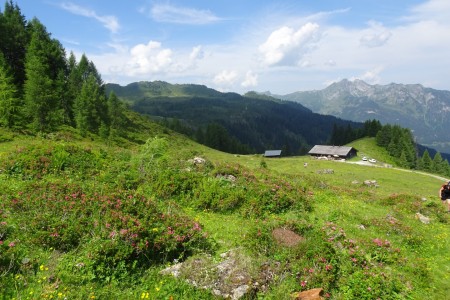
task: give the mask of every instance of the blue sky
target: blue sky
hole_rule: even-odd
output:
[[[95,63],[105,81],[123,85],[137,81],[163,80],[172,83],[188,83],[203,84],[216,90],[243,93],[250,90],[285,94],[297,91],[321,89],[334,82],[343,79],[361,79],[371,84],[387,84],[392,82],[407,84],[419,83],[432,88],[450,90],[450,0],[288,0],[280,1],[258,0],[189,0],[135,0],[131,1],[113,0],[72,0],[68,1],[46,0],[16,0],[27,20],[37,16],[53,37],[61,41],[67,52],[73,51],[78,60],[83,53]]]

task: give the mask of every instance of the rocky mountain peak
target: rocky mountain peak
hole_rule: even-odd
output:
[[[327,97],[340,97],[343,95],[347,95],[356,97],[360,97],[365,96],[369,94],[372,94],[374,90],[374,86],[368,84],[362,80],[357,79],[353,80],[344,79],[334,83],[329,86],[323,90],[325,94],[328,94]]]
[[[450,145],[450,133],[448,129],[450,125],[450,91],[438,90],[427,88],[419,84],[404,84],[392,83],[385,85],[372,85],[358,79],[352,80],[345,79],[330,85],[324,89],[313,92],[297,92],[279,97],[285,100],[289,100],[298,102],[317,113],[332,115],[344,119],[361,122],[371,119],[376,119],[383,123],[397,124],[411,129],[420,144],[433,148],[446,154]]]

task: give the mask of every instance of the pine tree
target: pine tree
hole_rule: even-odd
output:
[[[363,132],[364,130],[364,135],[370,137],[375,137],[382,127],[381,123],[377,120],[373,119],[375,120],[369,120],[364,123],[364,127]]]
[[[412,135],[411,135],[409,130],[405,130],[402,135],[399,142],[401,150],[401,154],[404,154],[407,162],[407,166],[410,168],[414,168],[416,165],[416,159],[417,161],[416,154],[415,145],[412,139]]]
[[[124,114],[124,106],[117,97],[114,92],[111,92],[108,98],[108,109],[109,125],[110,123],[109,130],[109,135],[111,139],[117,136],[121,136],[124,134],[124,130],[126,123],[126,117]]]
[[[30,40],[30,35],[27,30],[27,22],[19,7],[11,1],[5,3],[5,8],[3,14],[0,15],[0,52],[3,53],[4,58],[13,77],[13,82],[18,90],[20,96],[26,78],[25,71],[25,64],[26,50]]]
[[[71,52],[68,59],[67,64],[67,78],[66,91],[65,98],[61,105],[63,110],[64,118],[65,122],[64,123],[72,126],[76,126],[75,121],[74,110],[74,106],[75,100],[78,96],[80,92],[83,85],[83,80],[80,73],[76,58],[73,52]]]
[[[24,85],[25,97],[25,111],[33,129],[39,131],[49,131],[55,124],[55,115],[54,113],[57,108],[57,97],[55,93],[52,79],[50,77],[50,68],[47,59],[46,50],[48,34],[44,27],[36,28],[33,32],[31,41],[27,51],[26,60],[26,74],[27,78]]]
[[[431,171],[432,169],[432,160],[429,154],[428,150],[425,150],[420,161],[420,169],[427,171]]]
[[[16,123],[20,120],[18,120],[20,105],[19,99],[17,97],[17,90],[13,82],[13,78],[10,73],[2,54],[0,52],[0,125],[11,128]]]
[[[377,145],[382,147],[386,147],[390,144],[392,137],[392,126],[388,124],[387,124],[380,129],[376,135],[376,141]]]
[[[444,161],[440,153],[438,152],[436,152],[432,161],[431,168],[432,171],[439,174],[445,174],[445,168]]]
[[[88,131],[94,133],[98,133],[102,123],[107,124],[106,120],[107,111],[105,97],[100,91],[100,87],[98,86],[96,78],[91,74],[83,84],[81,91],[75,100],[74,109],[75,119],[76,125],[82,135],[86,135]]]
[[[405,151],[402,151],[400,156],[398,160],[398,165],[401,167],[406,168],[410,168],[410,164],[407,159],[407,157],[405,153]]]

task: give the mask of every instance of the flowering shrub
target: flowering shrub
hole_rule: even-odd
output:
[[[109,280],[127,272],[132,268],[184,258],[199,250],[208,251],[213,249],[201,224],[179,213],[175,203],[171,203],[172,211],[161,210],[158,203],[151,199],[124,191],[101,194],[85,191],[79,186],[58,182],[41,185],[30,185],[28,189],[15,195],[3,195],[2,201],[5,211],[20,217],[14,221],[21,226],[21,232],[11,231],[4,220],[0,226],[0,236],[2,251],[0,255],[0,268],[6,268],[11,264],[19,266],[9,272],[17,272],[20,265],[17,254],[9,255],[16,245],[18,239],[23,244],[62,251],[79,251],[80,262],[70,263],[70,268],[79,263],[86,267],[74,269],[86,278],[98,280]]]
[[[2,167],[6,172],[10,176],[22,179],[41,179],[45,176],[51,174],[75,174],[81,178],[88,178],[93,175],[98,173],[102,163],[101,158],[94,153],[91,149],[70,144],[62,146],[62,144],[54,145],[50,143],[39,145],[31,145],[25,148],[19,148],[2,162]]]

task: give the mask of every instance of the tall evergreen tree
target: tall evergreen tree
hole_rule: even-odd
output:
[[[10,74],[9,69],[4,59],[2,54],[0,52],[0,126],[11,127],[16,123],[18,123],[18,119],[20,106],[19,98],[17,96],[17,90],[13,82],[13,78]]]
[[[103,101],[104,97],[100,92],[99,87],[97,84],[96,78],[91,74],[84,83],[79,94],[75,100],[74,109],[75,119],[76,125],[82,135],[86,135],[88,131],[90,132],[97,133],[102,123],[102,119],[101,115],[107,110],[103,108],[104,112],[100,111],[102,105],[98,104]]]
[[[78,96],[80,92],[83,85],[83,79],[82,79],[76,58],[73,52],[71,52],[67,61],[67,77],[66,92],[64,100],[62,103],[62,107],[63,111],[65,124],[75,126],[74,106],[75,100]]]
[[[392,137],[392,126],[388,124],[387,124],[380,129],[376,136],[376,142],[378,146],[385,147],[385,148],[390,144]]]
[[[410,168],[414,168],[416,165],[416,159],[417,161],[415,146],[412,135],[411,135],[409,130],[405,129],[403,132],[403,134],[400,139],[399,143],[401,148],[401,153],[404,153],[406,161],[407,161],[407,166]]]
[[[13,77],[13,82],[21,95],[22,88],[26,78],[25,71],[25,64],[26,50],[30,40],[30,35],[27,29],[27,23],[25,18],[17,4],[13,4],[12,0],[6,2],[4,11],[0,17],[0,52],[2,52]]]
[[[420,160],[420,165],[419,163],[420,169],[427,171],[432,171],[432,160],[429,154],[428,150],[425,150],[423,154],[421,159]]]
[[[117,97],[114,92],[111,92],[108,98],[108,106],[109,128],[109,132],[110,138],[114,138],[114,137],[123,135],[126,122],[126,117],[123,112],[124,112],[124,106]]]
[[[56,124],[57,96],[54,90],[54,83],[50,76],[50,67],[48,63],[46,50],[47,50],[49,36],[43,26],[39,28],[35,27],[32,36],[30,44],[27,51],[26,60],[26,72],[27,78],[24,85],[25,97],[25,112],[34,130],[41,131],[46,131],[52,128]]]
[[[402,151],[400,156],[398,160],[398,165],[401,167],[406,168],[410,168],[410,164],[407,159],[407,154],[406,156],[405,151]]]
[[[364,123],[364,129],[363,127],[364,134],[365,136],[372,137],[376,137],[377,133],[381,130],[382,126],[380,122],[379,121],[374,119],[375,120],[369,120]]]
[[[445,163],[446,163],[439,152],[436,152],[436,153],[432,161],[431,168],[432,171],[439,174],[445,174],[446,168]]]

